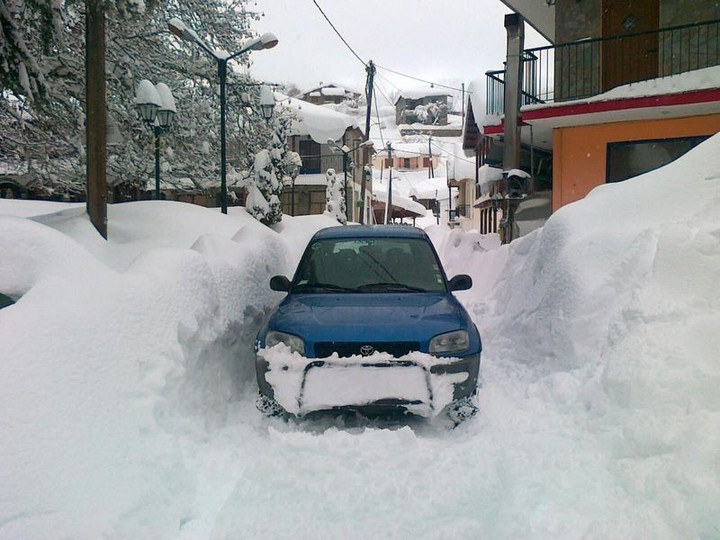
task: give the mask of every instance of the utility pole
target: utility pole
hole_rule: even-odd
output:
[[[366,91],[366,99],[367,107],[366,114],[365,137],[369,141],[371,112],[374,83],[374,77],[376,69],[372,60],[371,59],[366,67],[367,76],[365,93]],[[361,180],[360,203],[360,224],[365,224],[365,209],[366,187],[366,180],[364,174]]]
[[[352,221],[353,215],[350,207],[348,187],[348,152],[343,148],[342,156],[343,164],[345,205],[345,213],[346,221]]]
[[[392,149],[391,144],[389,141],[387,144],[387,148],[389,163],[388,193],[387,196],[385,212],[385,224],[388,224],[388,217],[390,214],[390,219],[392,219],[392,215],[390,211],[390,208],[392,204]]]
[[[508,175],[509,171],[520,168],[520,141],[521,103],[523,72],[524,26],[524,20],[522,16],[516,13],[506,15],[504,20],[507,36],[507,53],[504,95],[504,131],[503,174],[505,185],[505,204],[506,214],[503,219],[503,225],[504,233],[502,237],[503,243],[509,243],[513,240],[514,216],[520,201],[508,197]]]
[[[87,212],[93,225],[103,238],[107,239],[107,226],[106,129],[107,120],[106,113],[105,48],[105,13],[103,0],[86,0],[86,50],[85,54],[86,86],[86,152]]]
[[[429,135],[428,142],[429,160],[429,165],[428,178],[434,178],[434,170],[433,159],[431,141],[432,135]]]

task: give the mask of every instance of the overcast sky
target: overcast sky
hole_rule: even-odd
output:
[[[316,0],[319,5],[355,52],[365,61],[372,59],[379,66],[430,81],[454,86],[483,78],[487,70],[502,68],[505,57],[506,34],[503,24],[504,15],[510,11],[498,0],[364,0],[360,3],[341,0]],[[264,17],[253,25],[258,32],[274,32],[280,43],[273,49],[253,53],[251,73],[258,79],[270,82],[291,82],[303,89],[309,89],[323,82],[335,82],[360,90],[364,88],[366,74],[364,67],[337,35],[311,0],[258,0],[248,6],[264,13]],[[397,75],[379,67],[376,81],[380,88],[387,93],[415,87],[423,83]],[[547,43],[531,28],[526,25],[526,47],[539,46]]]

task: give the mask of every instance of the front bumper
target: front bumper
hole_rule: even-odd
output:
[[[458,358],[438,358],[422,353],[412,353],[400,359],[384,354],[365,357],[311,359],[296,355],[288,356],[287,352],[278,354],[274,349],[260,351],[257,357],[256,370],[259,389],[262,395],[274,399],[288,412],[298,416],[321,410],[348,409],[366,409],[370,410],[401,409],[420,416],[428,417],[436,415],[447,405],[456,400],[473,395],[477,387],[480,359],[480,353]]]

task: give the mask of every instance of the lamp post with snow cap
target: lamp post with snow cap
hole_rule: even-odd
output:
[[[136,106],[141,117],[145,123],[152,127],[154,136],[155,152],[155,199],[160,200],[160,136],[162,132],[168,129],[176,112],[175,101],[170,89],[165,83],[152,84],[149,80],[145,79],[140,82],[136,91]]]
[[[194,43],[210,55],[217,63],[220,88],[220,101],[221,109],[220,114],[221,168],[220,173],[221,179],[220,194],[221,212],[227,214],[227,190],[226,153],[226,91],[227,65],[230,60],[234,59],[247,52],[272,48],[277,45],[278,40],[274,34],[266,33],[247,42],[243,48],[231,54],[219,53],[213,50],[208,44],[204,42],[194,30],[186,25],[179,18],[173,18],[168,21],[168,31],[186,41]],[[263,107],[263,117],[266,111]]]

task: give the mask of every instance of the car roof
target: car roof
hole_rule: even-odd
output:
[[[407,225],[348,225],[323,228],[314,235],[313,240],[344,238],[409,238],[428,239],[427,235],[423,230],[413,226]]]

